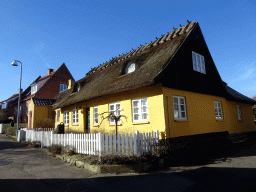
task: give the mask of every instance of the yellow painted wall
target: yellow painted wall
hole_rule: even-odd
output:
[[[227,101],[225,98],[214,96],[197,93],[174,89],[167,88],[163,88],[163,92],[165,109],[165,120],[167,128],[167,138],[199,134],[214,132],[229,131],[229,133],[241,132],[246,131],[250,131],[255,129],[253,118],[252,108],[251,105],[239,103],[241,107],[243,120],[239,122],[237,114],[236,102]],[[173,96],[178,96],[185,97],[186,104],[187,120],[184,121],[180,120],[174,120],[173,105]],[[218,101],[221,102],[222,108],[223,120],[216,120],[215,114],[214,101]]]
[[[108,120],[106,119],[101,123],[101,117],[99,114],[99,125],[93,125],[93,107],[98,107],[98,113],[109,112],[109,104],[121,102],[121,114],[127,117],[127,118],[122,117],[122,123],[118,125],[118,133],[133,133],[137,130],[142,133],[145,132],[149,132],[159,130],[161,139],[164,132],[165,134],[165,128],[163,100],[162,88],[159,84],[155,86],[151,86],[114,94],[109,95],[97,98],[70,106],[61,109],[60,123],[63,121],[63,115],[64,111],[69,111],[69,125],[65,127],[65,131],[71,131],[84,132],[86,125],[86,108],[90,106],[90,120],[91,124],[90,128],[92,133],[102,132],[105,133],[115,133],[115,125],[110,124]],[[145,122],[133,123],[132,114],[132,100],[135,99],[143,98],[147,96],[149,121]],[[79,125],[72,125],[72,111],[75,107],[79,107]],[[59,124],[57,121],[55,125]],[[106,117],[107,114],[103,115]],[[57,115],[57,109],[56,112]]]
[[[33,100],[31,99],[29,106],[29,112],[30,113],[31,110],[32,112],[32,127],[30,127],[29,123],[30,121],[30,114],[29,114],[28,115],[28,128],[34,128],[35,128],[35,124],[37,120],[48,118],[52,118],[52,112],[53,114],[52,107],[50,106],[35,106]]]

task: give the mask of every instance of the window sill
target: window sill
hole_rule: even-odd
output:
[[[99,125],[100,124],[97,124],[93,125],[93,127],[98,127]]]
[[[220,121],[224,122],[224,119],[216,119],[216,121]]]
[[[149,124],[151,122],[147,121],[144,121],[140,122],[135,122],[131,123],[134,125],[139,124]]]
[[[79,122],[78,124],[72,124],[72,126],[79,126]]]
[[[241,119],[238,119],[239,122],[243,122],[245,120]]]
[[[187,119],[181,120],[183,119],[175,119],[174,121],[179,123],[180,122],[188,122],[188,120]]]

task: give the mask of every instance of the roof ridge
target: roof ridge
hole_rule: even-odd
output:
[[[183,26],[182,25],[177,29],[173,27],[173,31],[169,32],[166,33],[168,34],[162,35],[162,33],[160,38],[157,38],[156,36],[156,40],[149,43],[145,43],[145,45],[141,45],[137,48],[135,49],[131,48],[133,49],[129,52],[123,53],[121,55],[114,57],[108,61],[104,62],[96,67],[92,68],[91,69],[86,75],[89,75],[98,71],[102,70],[119,62],[128,58],[133,55],[135,55],[138,53],[142,52],[150,47],[154,47],[164,43],[170,40],[171,40],[177,36],[179,36],[188,32],[189,26],[191,23],[193,24],[197,22],[192,22],[187,20],[187,24]]]

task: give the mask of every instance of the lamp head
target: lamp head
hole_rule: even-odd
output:
[[[18,66],[18,64],[16,60],[15,60],[10,64],[13,66]]]

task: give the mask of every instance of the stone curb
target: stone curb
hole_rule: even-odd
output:
[[[79,168],[83,168],[88,170],[91,172],[98,173],[134,173],[138,172],[140,173],[144,172],[148,172],[151,166],[151,164],[149,163],[137,164],[128,166],[120,165],[92,165],[88,163],[83,162],[75,159],[68,158],[62,155],[56,155],[56,157],[66,162],[70,163],[70,165],[73,165],[78,167]]]

